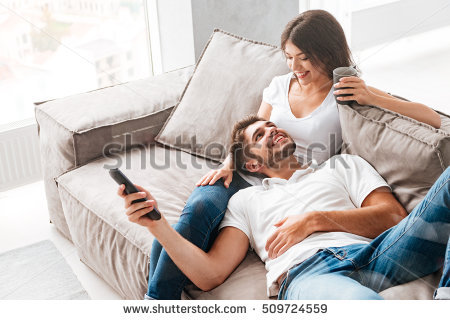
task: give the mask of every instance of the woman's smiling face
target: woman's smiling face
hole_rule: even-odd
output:
[[[302,86],[307,84],[320,82],[324,80],[324,78],[329,79],[327,75],[322,69],[317,67],[312,64],[308,56],[307,56],[294,44],[289,40],[288,40],[285,45],[284,53],[286,58],[288,67],[293,71]]]

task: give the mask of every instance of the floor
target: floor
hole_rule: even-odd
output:
[[[435,31],[404,39],[355,54],[359,66],[363,72],[362,77],[368,85],[426,104],[433,108],[450,114],[450,58],[450,28],[444,28]],[[25,186],[0,193],[0,252],[9,250],[47,239],[52,240],[64,256],[69,264],[92,299],[121,299],[118,294],[89,268],[80,261],[73,245],[60,234],[49,222],[43,182],[39,181]]]
[[[49,221],[43,180],[0,193],[0,253],[47,239],[51,240],[65,258],[68,263],[91,298],[92,299],[121,299],[120,295],[86,265],[80,261],[73,244],[64,237],[61,234]]]

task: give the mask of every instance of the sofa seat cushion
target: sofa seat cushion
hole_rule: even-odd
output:
[[[439,271],[416,280],[384,290],[380,294],[384,299],[391,300],[429,300],[433,299],[433,295],[436,288],[438,287],[439,281],[442,275],[442,270]]]
[[[186,290],[187,299],[208,300],[264,300],[268,299],[266,292],[266,274],[267,272],[263,263],[253,250],[249,250],[245,259],[223,284],[207,292],[202,291],[192,284],[187,286],[185,292]]]
[[[116,195],[118,186],[109,175],[107,168],[116,167],[119,161],[121,170],[134,183],[140,185],[149,190],[158,202],[159,209],[170,223],[175,223],[179,217],[187,199],[201,175],[218,166],[212,162],[199,158],[195,158],[196,164],[190,155],[184,152],[167,149],[158,145],[153,145],[145,149],[134,148],[130,152],[120,155],[116,158],[102,158],[74,170],[68,172],[57,178],[58,187],[63,189],[69,193],[97,216],[115,229],[144,252],[150,253],[152,239],[151,234],[144,228],[128,221],[122,199]],[[72,236],[78,231],[71,230]]]
[[[142,299],[147,289],[149,256],[154,237],[144,228],[136,224],[129,222],[124,212],[123,200],[116,195],[117,185],[111,178],[104,166],[109,165],[116,166],[119,159],[122,164],[122,171],[135,183],[149,190],[157,200],[159,208],[170,223],[176,223],[187,200],[200,176],[218,165],[210,161],[189,155],[185,152],[154,145],[145,149],[134,149],[118,158],[102,158],[66,173],[57,178],[58,188],[73,242],[81,259],[104,279],[126,299]],[[203,292],[192,285],[187,288],[188,296],[200,299],[265,299],[265,269],[263,264],[253,252],[249,251],[248,256],[223,285],[209,292]]]

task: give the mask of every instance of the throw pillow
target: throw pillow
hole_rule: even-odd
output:
[[[450,117],[441,113],[442,124],[440,130],[428,125],[391,111],[376,107],[359,105],[355,103],[351,106],[339,105],[339,109],[343,142],[342,153],[356,154],[362,157],[370,163],[391,186],[394,194],[409,213],[420,202],[441,173],[450,165]]]
[[[178,104],[174,109],[156,139],[162,144],[213,160],[223,161],[227,154],[230,143],[230,136],[234,123],[249,114],[256,114],[262,100],[262,91],[267,87],[274,76],[290,72],[281,51],[278,47],[245,39],[216,29],[205,48],[187,85]]]

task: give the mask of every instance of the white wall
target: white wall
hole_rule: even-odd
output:
[[[370,47],[402,38],[450,25],[450,2],[447,0],[435,0],[431,1],[415,0],[401,0],[370,8],[353,12],[351,20],[352,25],[351,38],[352,50],[358,50],[365,49]]]
[[[215,28],[221,29],[249,39],[260,41],[276,45],[280,45],[280,35],[288,21],[295,17],[299,12],[299,0],[192,0],[192,11],[195,49],[195,55],[197,59],[200,55],[204,47]]]
[[[334,0],[299,0],[300,12],[312,9],[323,9],[332,13],[341,24],[346,34],[347,40],[353,51],[362,50],[384,43],[391,42],[401,38],[410,36],[450,25],[450,2],[447,0],[435,0],[431,1],[417,0]]]
[[[281,1],[269,0],[149,0],[149,17],[154,73],[158,74],[194,64],[200,55],[214,29],[219,28],[247,38],[278,45],[281,33],[286,23],[299,13],[298,0],[285,0]]]

